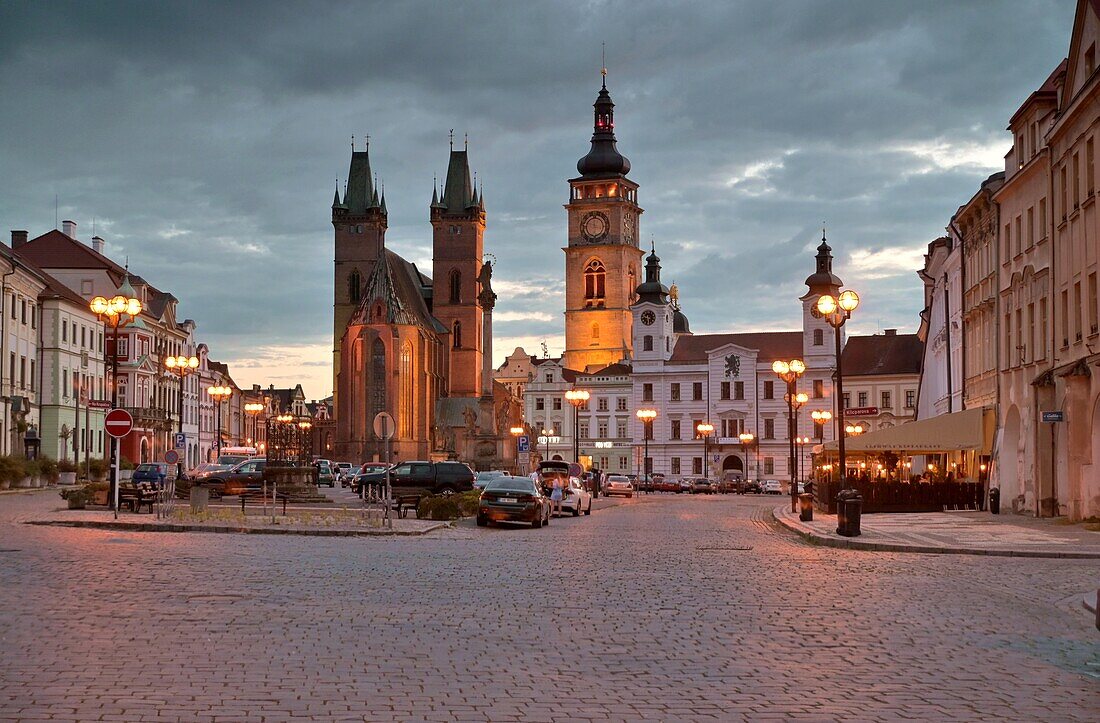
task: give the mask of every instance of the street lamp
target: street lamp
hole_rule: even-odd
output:
[[[804,464],[805,448],[813,440],[808,436],[797,436],[795,439],[795,443],[798,448],[798,476],[801,481],[804,477]]]
[[[861,435],[865,430],[861,425],[857,424],[850,424],[845,426],[845,432],[847,436],[851,436],[855,437]]]
[[[118,330],[135,322],[143,309],[142,301],[136,297],[127,273],[116,295],[109,299],[99,295],[92,299],[89,306],[92,312],[96,314],[100,321],[111,327],[113,342],[111,366],[111,407],[117,409],[118,401],[117,393],[118,385]],[[111,436],[111,475],[109,495],[116,519],[118,511],[118,494],[119,438]]]
[[[752,468],[751,463],[751,453],[755,440],[755,436],[749,432],[743,432],[739,435],[739,439],[745,449],[746,455],[746,482],[751,481],[750,472]]]
[[[179,418],[178,429],[179,435],[183,434],[184,381],[185,376],[198,368],[200,362],[196,356],[169,356],[164,359],[164,365],[167,371],[179,376],[178,414]],[[177,479],[182,479],[184,471],[184,461],[181,456],[177,468]]]
[[[643,476],[647,475],[651,473],[648,451],[648,442],[652,435],[652,424],[658,414],[657,409],[648,408],[638,409],[635,416],[643,422],[643,440],[644,444],[643,461]]]
[[[582,389],[573,389],[565,391],[565,398],[574,407],[573,444],[574,461],[579,463],[579,409],[587,403],[590,397],[590,392]]]
[[[697,425],[696,430],[704,441],[704,448],[703,469],[704,477],[709,479],[709,438],[714,430],[714,426],[706,422],[702,422]]]
[[[259,414],[265,409],[265,405],[258,402],[249,402],[244,405],[244,410],[252,419],[252,435],[253,443],[258,443],[256,419]]]
[[[858,307],[860,299],[856,292],[850,289],[840,293],[838,299],[828,295],[819,296],[815,307],[822,317],[834,328],[835,337],[836,380],[837,433],[840,481],[841,485],[846,484],[846,469],[845,438],[841,430],[845,429],[844,416],[841,329],[846,321],[851,317],[851,313]]]
[[[225,386],[210,386],[207,390],[208,395],[212,398],[216,406],[216,443],[217,457],[220,457],[221,443],[221,403],[232,396],[232,389]]]
[[[787,393],[785,397],[788,404],[788,421],[789,461],[791,476],[791,496],[792,512],[796,511],[797,505],[796,467],[794,439],[797,433],[795,410],[809,400],[805,393],[797,393],[797,382],[806,369],[805,363],[799,359],[794,359],[788,362],[781,360],[774,361],[772,367],[773,372],[787,384]]]
[[[543,428],[537,442],[545,445],[546,452],[542,459],[544,462],[549,456],[550,451],[549,449],[551,442],[555,443],[560,440],[560,437],[556,437],[554,429],[552,428]]]
[[[516,439],[516,459],[515,468],[518,475],[520,469],[519,462],[519,451],[518,447],[519,443],[519,437],[524,434],[525,430],[522,426],[514,426],[510,428],[511,435]]]

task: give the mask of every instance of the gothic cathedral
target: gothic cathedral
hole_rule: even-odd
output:
[[[637,184],[627,178],[631,162],[617,151],[614,129],[614,105],[604,83],[594,104],[594,127],[590,151],[576,163],[580,176],[570,180],[570,199],[566,207],[568,218],[568,244],[566,248],[566,347],[562,360],[563,367],[580,371],[594,371],[632,357],[632,305],[639,282],[639,269],[643,253],[639,246],[639,221],[642,210],[637,202]]]

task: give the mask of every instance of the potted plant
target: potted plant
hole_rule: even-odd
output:
[[[68,502],[68,509],[85,509],[89,498],[86,488],[80,486],[79,488],[62,490],[59,495]]]
[[[18,486],[25,487],[37,487],[42,486],[42,471],[38,460],[31,459],[24,462],[24,477]]]
[[[91,476],[91,480],[95,482],[102,482],[106,480],[108,468],[108,460],[99,458],[94,458],[89,461],[89,471]]]
[[[24,461],[22,457],[9,455],[0,457],[0,489],[9,489],[13,486],[21,482],[24,476]]]
[[[70,486],[75,484],[78,470],[76,464],[67,460],[63,460],[57,463],[57,471],[60,485]]]
[[[87,502],[97,505],[108,505],[109,483],[101,481],[99,482],[92,482],[86,485],[82,488],[86,498]]]
[[[59,468],[59,463],[54,459],[47,457],[42,457],[38,462],[42,482],[46,485],[52,486],[58,483],[60,473]]]

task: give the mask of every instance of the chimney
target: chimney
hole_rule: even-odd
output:
[[[886,329],[884,330],[885,336],[896,336],[897,334],[897,329],[895,328],[893,329]]]
[[[94,251],[100,254],[104,254],[104,248],[105,242],[101,237],[97,235],[92,237],[92,247]]]
[[[76,223],[71,220],[63,220],[62,223],[62,232],[67,236],[71,238],[76,239]]]
[[[25,230],[11,230],[11,248],[16,249],[28,242],[28,232]]]

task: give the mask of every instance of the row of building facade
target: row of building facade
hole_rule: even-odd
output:
[[[108,258],[103,238],[95,236],[88,245],[77,239],[77,224],[64,220],[62,227],[32,239],[26,231],[11,231],[11,247],[0,244],[2,323],[0,334],[0,454],[37,455],[78,463],[110,455],[103,422],[112,398],[111,356],[117,354],[117,405],[130,411],[135,428],[120,444],[121,457],[135,464],[163,460],[167,450],[177,449],[175,435],[182,429],[186,443],[178,449],[187,468],[212,459],[220,446],[264,446],[266,418],[287,412],[316,419],[315,452],[331,446],[331,406],[327,401],[307,403],[301,387],[282,389],[238,386],[226,365],[211,358],[208,346],[196,338],[197,323],[177,315],[178,299]],[[89,307],[94,296],[115,296],[121,289],[142,301],[141,315],[115,333]],[[166,357],[196,356],[199,366],[181,378],[164,364]],[[231,395],[218,402],[206,392],[212,386],[229,387]],[[262,411],[247,413],[248,404],[262,404]]]
[[[1100,34],[1100,19],[1095,2],[1079,1],[1067,56],[1008,119],[1013,144],[1005,157],[1005,170],[990,176],[949,221],[946,234],[930,243],[920,275],[925,284],[926,305],[920,334],[927,340],[919,417],[928,418],[965,409],[983,408],[996,411],[997,427],[992,458],[991,479],[1015,510],[1043,516],[1066,515],[1075,520],[1100,514],[1100,379],[1094,370],[1100,361],[1100,301],[1097,288],[1100,223],[1097,208],[1097,146],[1100,142],[1100,76],[1097,72],[1096,47]]]

